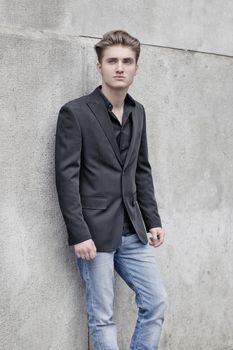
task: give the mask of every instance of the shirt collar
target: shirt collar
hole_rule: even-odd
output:
[[[101,84],[98,88],[98,90],[103,99],[108,110],[112,110],[113,107],[111,103],[103,93],[102,94],[101,87],[102,87]],[[135,107],[136,105],[135,101],[128,93],[125,98],[125,101],[126,105],[132,106]]]

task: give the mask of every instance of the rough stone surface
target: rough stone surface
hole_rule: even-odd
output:
[[[145,101],[148,117],[148,131],[151,160],[153,166],[161,213],[167,230],[167,245],[157,252],[168,291],[170,300],[166,325],[162,340],[161,349],[184,349],[200,350],[231,349],[233,345],[232,327],[233,301],[232,293],[233,281],[231,277],[233,272],[232,234],[233,224],[232,208],[233,204],[233,182],[232,178],[233,166],[231,159],[233,154],[233,122],[232,118],[233,102],[233,63],[232,58],[178,52],[173,50],[147,48],[140,64],[144,67],[143,77],[136,87],[136,95],[140,96],[140,84],[144,85],[146,93]],[[223,321],[225,327],[220,327]]]
[[[232,39],[233,5],[232,0],[219,1],[215,0],[181,0],[177,1],[171,0],[162,1],[158,0],[136,0],[132,2],[123,0],[113,1],[82,0],[77,1],[71,0],[54,0],[44,1],[22,0],[0,0],[0,24],[21,28],[62,32],[68,34],[101,37],[103,33],[109,30],[121,28],[133,33],[144,43],[148,44],[209,52],[228,55],[233,55]]]
[[[91,91],[100,81],[95,68],[96,59],[93,48],[96,39],[81,37],[87,35],[96,37],[119,24],[148,43],[199,49],[229,55],[232,49],[229,39],[232,32],[231,10],[232,2],[201,1],[193,2],[135,1],[131,8],[124,2],[113,3],[103,2],[97,8],[97,2],[70,1],[29,2],[1,1],[0,58],[1,153],[0,204],[0,270],[0,341],[2,350],[88,350],[88,338],[83,292],[80,278],[76,271],[73,249],[67,246],[66,232],[58,205],[54,182],[54,139],[57,115],[60,107],[64,102]],[[233,350],[232,244],[233,218],[232,212],[233,202],[233,119],[233,58],[143,45],[139,73],[130,93],[145,105],[147,116],[147,127],[150,155],[159,207],[167,234],[166,245],[154,251],[169,295],[169,305],[161,343],[161,350]],[[120,350],[127,350],[136,317],[133,293],[117,277],[115,308]],[[223,13],[225,21],[219,21]],[[132,13],[128,21],[129,8]]]
[[[59,106],[74,93],[80,94],[82,88],[77,85],[80,63],[80,43],[60,40],[53,40],[36,37],[29,38],[17,35],[1,35],[1,78],[2,82],[0,94],[1,98],[1,240],[0,248],[1,287],[1,349],[7,350],[74,349],[87,349],[87,330],[85,325],[86,319],[80,280],[77,276],[73,252],[66,244],[66,234],[57,201],[54,182],[54,145],[55,125]]]

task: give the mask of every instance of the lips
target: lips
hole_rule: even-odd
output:
[[[125,76],[114,76],[115,79],[125,79]]]

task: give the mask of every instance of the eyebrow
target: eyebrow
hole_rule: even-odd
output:
[[[120,58],[116,57],[109,57],[105,59],[109,60],[117,60]],[[124,57],[123,60],[128,60],[132,61],[135,59],[131,57]]]

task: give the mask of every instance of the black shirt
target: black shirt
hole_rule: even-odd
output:
[[[116,116],[112,111],[113,107],[112,105],[104,95],[101,91],[101,86],[100,91],[103,98],[105,102],[112,125],[113,129],[117,142],[119,148],[122,161],[124,163],[126,158],[131,139],[132,131],[132,111],[135,106],[134,100],[127,95],[124,102],[124,108],[122,120],[122,125]],[[123,234],[128,233],[136,233],[127,212],[124,207],[124,215]]]

